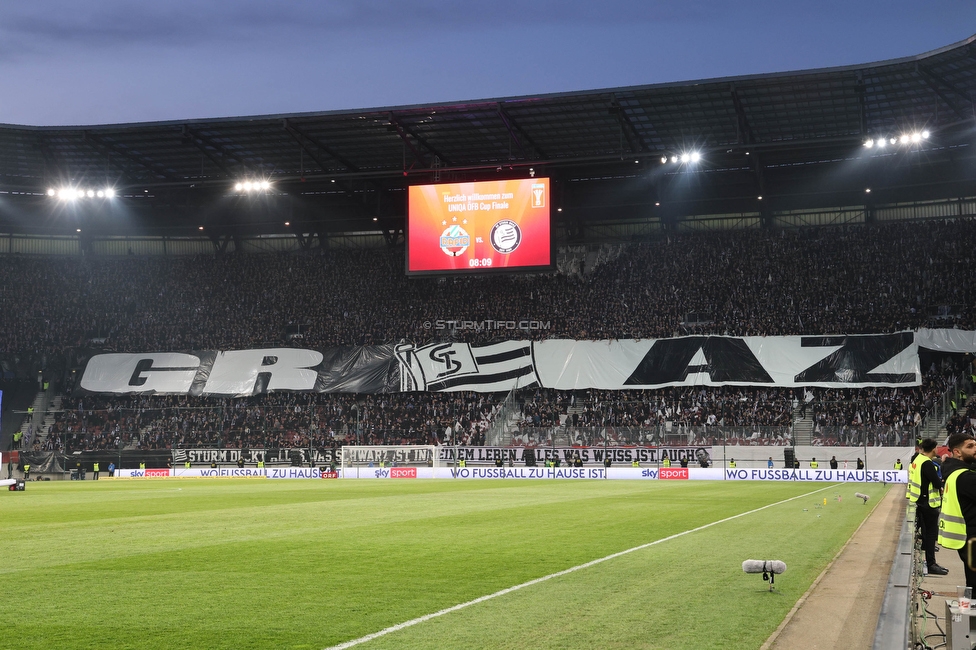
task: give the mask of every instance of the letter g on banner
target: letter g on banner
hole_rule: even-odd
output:
[[[194,355],[178,353],[127,354],[119,353],[94,355],[88,362],[79,384],[82,389],[93,392],[114,393],[136,393],[149,392],[172,393],[188,393],[200,364],[200,358]]]

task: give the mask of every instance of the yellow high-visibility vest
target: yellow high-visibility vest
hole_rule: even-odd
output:
[[[662,461],[662,466],[667,468],[671,466],[671,464],[670,459],[666,457]]]
[[[917,503],[921,494],[922,480],[922,468],[925,462],[933,462],[928,458],[920,453],[910,465],[908,480],[908,493],[907,498],[913,503]],[[928,501],[931,508],[939,508],[942,504],[942,498],[940,494],[934,491],[930,484]]]
[[[967,540],[967,529],[956,490],[956,483],[958,478],[963,472],[972,470],[962,469],[952,472],[946,481],[939,522],[939,530],[938,541],[939,545],[945,548],[958,550],[964,547]]]

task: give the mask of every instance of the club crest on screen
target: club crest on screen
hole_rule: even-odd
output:
[[[509,220],[502,220],[494,224],[490,232],[490,241],[493,248],[498,252],[504,254],[510,253],[517,249],[522,239],[520,227],[513,221]]]
[[[470,245],[471,241],[469,235],[464,229],[457,225],[451,225],[444,230],[440,237],[439,242],[440,248],[446,255],[454,257],[459,256],[465,252]]]

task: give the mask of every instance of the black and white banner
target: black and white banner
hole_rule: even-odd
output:
[[[666,339],[595,341],[549,340],[539,342],[509,341],[484,345],[461,343],[431,343],[331,348],[321,351],[292,348],[220,351],[96,354],[89,359],[78,386],[84,392],[121,394],[184,394],[214,396],[245,396],[274,391],[361,393],[469,391],[500,392],[518,388],[542,387],[566,390],[593,388],[612,390],[655,388],[669,386],[751,386],[852,388],[870,386],[913,386],[921,384],[918,344],[913,332],[878,335],[752,337],[697,336]]]
[[[536,370],[543,386],[560,389],[596,388],[611,390],[689,385],[719,386],[734,385],[790,387],[809,386],[847,388],[870,386],[911,386],[920,384],[918,349],[912,331],[882,335],[750,337],[697,336],[654,340],[584,341],[552,340],[535,343]]]
[[[462,343],[433,343],[418,347],[409,343],[396,346],[396,353],[401,365],[401,391],[462,391],[493,392],[508,391],[515,387],[522,388],[536,387],[542,385],[535,370],[535,362],[533,358],[533,343],[529,341],[510,341],[490,345],[478,346]]]
[[[400,373],[392,345],[352,346],[332,348],[321,351],[293,348],[274,348],[233,351],[197,351],[189,353],[115,353],[94,355],[88,361],[78,385],[82,391],[93,393],[134,394],[183,394],[213,396],[245,396],[275,391],[288,391],[338,393],[382,393],[399,391]]]

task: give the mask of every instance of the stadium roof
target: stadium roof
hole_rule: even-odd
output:
[[[566,208],[564,219],[585,221],[641,218],[660,202],[665,220],[696,214],[755,210],[758,196],[764,196],[763,210],[860,203],[867,185],[875,188],[874,200],[900,201],[971,195],[972,144],[976,117],[976,37],[924,54],[876,63],[812,70],[533,96],[331,112],[74,127],[0,126],[0,232],[61,232],[82,220],[96,227],[123,232],[178,233],[205,227],[210,231],[281,232],[284,221],[326,233],[382,226],[393,231],[402,228],[408,184],[525,176],[530,171],[554,178],[554,203]],[[78,201],[70,206],[46,195],[50,188],[99,188],[111,186],[120,195],[111,201]],[[924,132],[924,141],[866,149],[864,141]],[[247,180],[270,180],[271,190],[247,197],[233,187]],[[671,157],[696,150],[703,156],[699,165],[671,163]]]

